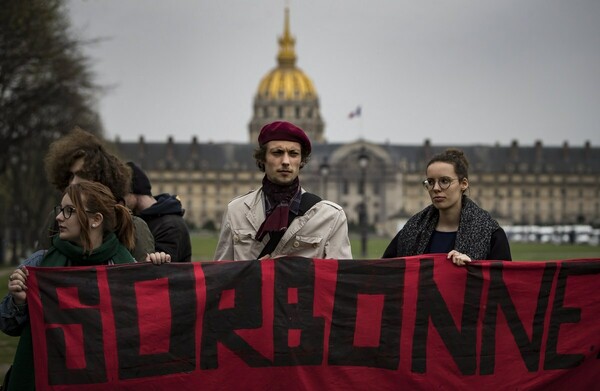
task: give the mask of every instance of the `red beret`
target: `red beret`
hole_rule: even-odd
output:
[[[258,139],[259,145],[263,145],[270,141],[276,140],[291,141],[300,143],[302,150],[310,154],[311,150],[311,144],[309,138],[303,130],[290,122],[282,121],[277,121],[264,125],[260,132]]]

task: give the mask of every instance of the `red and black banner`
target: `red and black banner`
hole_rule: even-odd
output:
[[[231,389],[308,390],[491,389],[597,389],[600,383],[600,259],[539,262],[474,262],[466,267],[456,267],[441,254],[381,260],[325,260],[288,257],[275,260],[155,265],[147,264],[83,268],[30,268],[28,300],[33,334],[37,390],[182,390]]]

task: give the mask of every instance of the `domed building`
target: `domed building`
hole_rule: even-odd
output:
[[[277,56],[277,66],[273,69],[260,81],[258,89],[254,99],[253,112],[253,117],[249,125],[249,137],[250,143],[256,143],[260,129],[267,123],[278,120],[286,120],[294,123],[304,129],[311,140],[315,143],[320,143],[325,141],[323,136],[324,124],[320,114],[318,94],[310,78],[300,69],[296,65],[295,41],[290,32],[289,9],[285,9],[284,33],[279,39],[279,52]]]
[[[192,228],[219,229],[223,213],[230,200],[260,186],[264,174],[259,171],[252,156],[261,127],[266,123],[277,120],[287,120],[302,127],[314,143],[310,161],[300,172],[300,182],[305,189],[337,203],[344,208],[352,231],[370,229],[383,237],[392,238],[401,222],[431,203],[422,186],[426,164],[432,156],[450,147],[463,149],[470,162],[470,197],[503,224],[600,224],[600,148],[592,147],[589,142],[580,147],[569,146],[566,142],[561,147],[544,147],[540,140],[532,146],[520,146],[516,140],[510,145],[435,145],[427,138],[422,145],[377,144],[361,139],[348,143],[325,142],[325,125],[320,112],[318,93],[309,77],[296,66],[295,40],[290,33],[289,11],[285,10],[284,33],[279,39],[277,65],[260,80],[253,104],[253,116],[249,124],[249,143],[202,143],[195,135],[190,142],[176,142],[171,136],[164,142],[147,142],[141,137],[138,142],[116,142],[116,148],[123,159],[134,161],[146,171],[151,180],[154,195],[166,192],[179,195],[186,212],[184,217]]]

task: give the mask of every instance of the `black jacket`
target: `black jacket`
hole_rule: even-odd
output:
[[[184,211],[180,201],[174,196],[166,193],[154,197],[158,202],[138,214],[147,224],[154,237],[155,243],[155,250],[164,252],[170,254],[172,262],[191,262],[191,244],[189,231],[183,217]]]

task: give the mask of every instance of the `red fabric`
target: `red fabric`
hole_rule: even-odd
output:
[[[288,226],[289,209],[289,205],[287,203],[283,203],[276,206],[272,212],[272,213],[267,216],[265,220],[261,225],[256,235],[256,239],[260,241],[267,233],[271,233],[286,230]]]
[[[74,324],[76,325],[61,325],[64,329],[66,352],[66,367],[69,369],[81,369],[85,368],[84,351],[84,346],[78,342],[83,341],[83,333],[80,325]]]
[[[301,145],[302,150],[306,152],[307,156],[311,151],[311,143],[305,132],[297,126],[287,121],[277,121],[264,125],[259,134],[258,138],[258,142],[261,146],[271,141],[277,140],[297,142]]]
[[[221,310],[235,307],[235,290],[233,289],[226,289],[228,290],[223,290],[219,301],[219,309]]]
[[[371,295],[359,294],[358,297],[356,321],[356,327],[353,342],[354,346],[365,347],[377,347],[380,343],[380,329],[382,318],[382,314],[385,295]]]
[[[139,282],[135,284],[135,290],[137,301],[137,310],[140,320],[139,324],[140,332],[140,354],[143,355],[163,353],[167,353],[169,349],[169,343],[171,328],[171,320],[170,303],[168,287],[168,279],[164,278],[155,280]]]
[[[114,267],[78,268],[29,268],[29,305],[35,349],[36,385],[38,390],[163,389],[194,390],[283,389],[287,390],[410,389],[594,389],[600,381],[600,300],[596,297],[600,279],[600,259],[541,262],[505,262],[477,261],[465,267],[456,267],[442,255],[427,255],[403,259],[342,261],[294,258],[260,261],[155,265],[141,264]],[[161,349],[147,348],[154,343]]]

